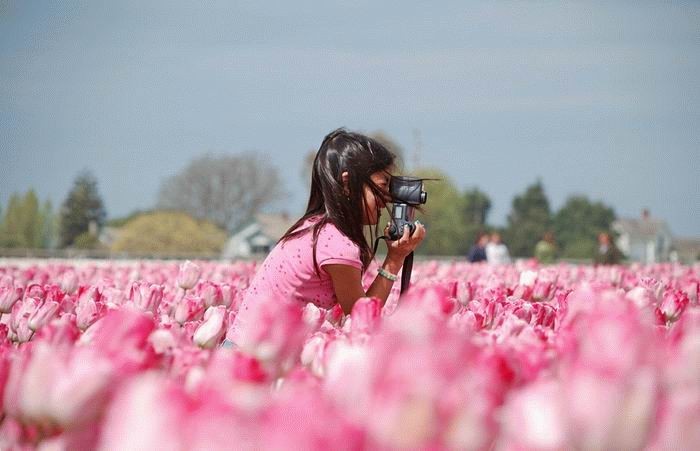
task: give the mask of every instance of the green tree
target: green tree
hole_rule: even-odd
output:
[[[464,218],[464,198],[454,184],[445,173],[437,169],[429,168],[422,168],[415,171],[414,175],[421,178],[432,179],[425,182],[425,188],[428,193],[428,201],[422,208],[423,212],[418,212],[417,218],[426,225],[427,233],[426,237],[419,249],[420,253],[431,255],[458,255],[466,253],[470,243],[467,238],[468,228]]]
[[[41,232],[42,226],[40,213],[38,205],[38,199],[33,189],[29,189],[23,197],[18,194],[13,194],[10,198],[7,210],[3,218],[2,223],[0,237],[0,247],[33,248],[41,247]]]
[[[44,248],[56,248],[58,237],[58,216],[53,211],[52,203],[48,200],[43,203],[39,212],[40,224],[40,232],[39,247]]]
[[[22,247],[26,247],[25,239],[22,232],[23,223],[22,204],[22,199],[18,194],[14,193],[9,197],[8,205],[3,218],[2,225],[2,233],[0,237],[0,245],[7,248]]]
[[[117,252],[160,253],[193,252],[220,252],[227,238],[227,234],[217,226],[207,221],[197,220],[184,212],[170,211],[156,211],[137,216],[128,222],[119,230],[117,238],[112,245],[112,250]]]
[[[532,256],[536,244],[551,226],[551,216],[549,202],[541,182],[539,179],[527,188],[524,193],[515,197],[512,202],[512,207],[507,220],[505,235],[511,254],[515,256],[526,257]]]
[[[64,247],[73,245],[76,237],[87,232],[95,234],[103,224],[106,214],[101,197],[98,192],[96,179],[90,172],[84,171],[77,176],[70,192],[62,205],[60,213],[60,245]],[[96,231],[90,228],[95,227]]]
[[[29,248],[41,248],[42,220],[39,209],[39,201],[33,189],[30,189],[25,195],[22,204],[22,217],[23,231],[25,246]]]
[[[586,196],[580,195],[569,196],[566,202],[557,212],[554,217],[553,224],[557,239],[561,246],[562,256],[572,258],[593,258],[597,251],[597,237],[600,232],[610,232],[610,227],[616,216],[614,210],[601,202],[591,202]]]
[[[466,230],[464,238],[466,248],[460,247],[460,255],[468,251],[469,247],[476,239],[478,235],[488,229],[487,222],[488,213],[491,207],[491,201],[487,194],[475,187],[465,191],[462,196],[463,200],[463,217],[462,221],[464,221]]]
[[[465,218],[469,223],[477,225],[485,226],[487,222],[487,217],[492,205],[490,199],[487,194],[474,187],[474,188],[465,192],[463,196],[464,198],[464,206]]]

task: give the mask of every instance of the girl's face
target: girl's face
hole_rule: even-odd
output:
[[[386,194],[384,199],[380,199],[376,198],[374,193],[366,183],[364,186],[364,200],[366,208],[363,212],[363,221],[365,225],[377,225],[379,218],[381,209],[385,208],[386,204],[390,199],[389,192],[390,174],[386,171],[377,171],[370,176],[371,180]]]

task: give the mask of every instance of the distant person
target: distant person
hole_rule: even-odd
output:
[[[555,262],[557,252],[557,248],[555,240],[554,235],[551,231],[546,231],[542,238],[536,245],[534,251],[534,255],[537,260],[542,264],[550,264]]]
[[[607,232],[601,232],[598,236],[598,250],[594,258],[594,262],[597,264],[606,265],[611,265],[618,264],[622,259],[622,254],[621,252],[614,243]]]
[[[495,265],[511,263],[509,252],[507,246],[502,241],[501,236],[497,231],[491,234],[490,240],[485,247],[485,251],[487,262]]]
[[[487,260],[486,253],[486,246],[489,241],[489,235],[483,232],[478,234],[476,239],[474,243],[470,249],[467,256],[467,260],[472,263],[482,262]]]

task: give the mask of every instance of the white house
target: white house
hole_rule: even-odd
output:
[[[241,228],[230,237],[224,247],[222,253],[222,258],[228,259],[245,258],[249,258],[255,256],[262,256],[268,253],[274,246],[281,237],[295,222],[288,214],[258,214],[251,222]]]
[[[613,222],[612,228],[619,236],[616,242],[619,249],[632,261],[650,263],[668,261],[670,256],[673,238],[668,224],[663,220],[651,217],[645,208],[640,218],[622,218]]]

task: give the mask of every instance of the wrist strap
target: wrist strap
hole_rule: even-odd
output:
[[[392,281],[392,282],[397,280],[398,276],[394,274],[392,274],[382,268],[378,268],[378,275],[379,275],[387,279]]]

